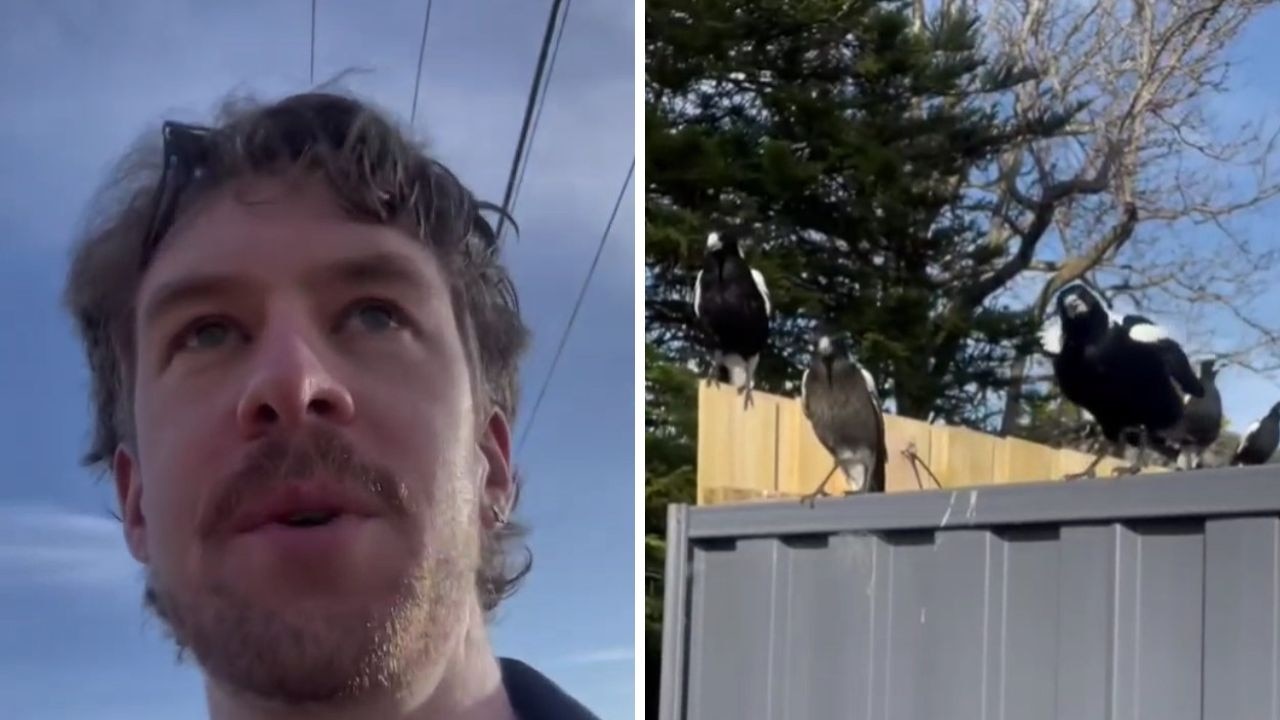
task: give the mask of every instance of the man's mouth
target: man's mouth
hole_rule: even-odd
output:
[[[306,528],[322,526],[327,524],[337,518],[341,513],[336,512],[318,511],[311,512],[299,512],[275,521],[280,524],[295,528]]]
[[[233,531],[240,533],[250,532],[274,526],[302,529],[325,527],[343,518],[361,519],[378,515],[378,508],[372,498],[347,488],[324,483],[307,483],[278,488],[254,504],[243,509],[232,522]]]

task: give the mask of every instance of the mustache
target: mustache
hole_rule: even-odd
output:
[[[386,513],[392,515],[406,514],[409,509],[409,494],[404,483],[386,466],[363,457],[338,432],[324,428],[313,427],[288,438],[273,436],[254,448],[238,468],[223,482],[204,525],[207,532],[228,522],[246,506],[281,486],[315,481],[322,476],[327,484],[334,484],[375,499]]]

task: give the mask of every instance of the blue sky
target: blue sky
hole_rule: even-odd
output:
[[[0,669],[0,703],[7,717],[30,719],[80,717],[145,719],[202,716],[203,688],[193,666],[175,664],[171,647],[140,607],[140,571],[124,549],[118,526],[106,513],[112,502],[108,483],[99,484],[76,462],[88,439],[87,375],[69,323],[57,305],[71,233],[82,219],[85,201],[119,151],[145,126],[166,117],[202,121],[222,94],[239,88],[272,98],[308,87],[310,4],[307,0],[205,3],[165,0],[39,3],[32,0],[0,6],[0,368],[7,404],[0,421]],[[498,651],[533,663],[606,718],[631,718],[634,706],[634,196],[629,189],[576,325],[520,461],[526,480],[521,514],[533,527],[534,572],[493,629]],[[524,370],[526,418],[634,152],[634,4],[629,0],[577,0],[572,7],[516,211],[523,235],[507,251],[536,340]],[[425,56],[416,128],[479,195],[500,202],[550,1],[516,2],[435,2]],[[316,33],[316,82],[355,66],[371,71],[348,79],[348,86],[408,120],[425,0],[348,3],[319,0]]]

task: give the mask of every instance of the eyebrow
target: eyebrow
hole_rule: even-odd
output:
[[[397,286],[420,293],[426,289],[426,280],[423,274],[409,259],[398,253],[380,252],[357,257],[342,259],[311,273],[305,284],[316,290],[335,284],[358,286],[383,285]]]
[[[144,307],[141,316],[144,328],[155,324],[166,315],[182,306],[215,297],[230,295],[238,291],[246,290],[250,283],[244,279],[222,274],[199,274],[184,277],[164,283],[153,292],[151,297]]]
[[[382,252],[336,261],[308,274],[305,284],[314,292],[322,292],[335,284],[353,286],[391,285],[421,294],[426,291],[426,283],[422,273],[407,258],[395,253]],[[158,288],[147,303],[142,314],[144,327],[155,324],[167,314],[186,304],[246,292],[253,283],[243,278],[224,274],[196,274],[169,281]]]

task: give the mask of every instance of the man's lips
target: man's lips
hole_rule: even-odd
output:
[[[367,495],[343,486],[322,482],[310,482],[280,486],[245,504],[231,519],[230,528],[234,534],[246,533],[276,523],[304,527],[323,524],[339,516],[373,517],[379,515],[379,506],[376,501]]]

